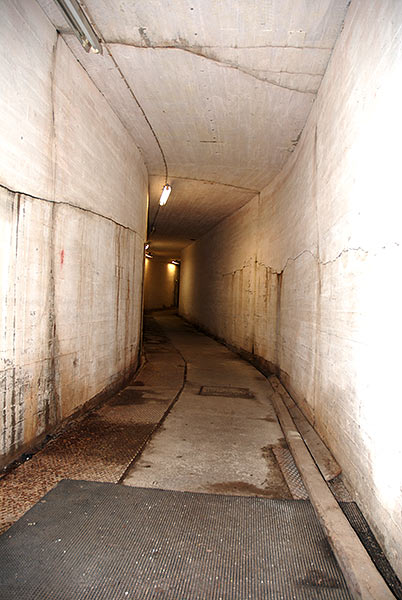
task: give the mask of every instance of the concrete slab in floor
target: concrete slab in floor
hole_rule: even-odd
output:
[[[123,481],[125,485],[187,491],[260,496],[272,498],[293,498],[271,449],[284,444],[283,435],[267,393],[268,382],[254,367],[217,342],[195,330],[176,316],[159,314],[153,316],[187,363],[187,373],[184,389],[161,427],[155,432],[141,455],[126,475]]]

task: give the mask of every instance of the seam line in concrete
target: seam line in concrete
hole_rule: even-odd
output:
[[[176,179],[188,181],[192,181],[204,183],[212,185],[217,185],[221,186],[228,187],[255,194],[256,195],[260,193],[258,190],[253,189],[226,183],[215,181],[214,180],[200,179],[189,177],[180,176],[172,174],[170,176],[171,179]],[[149,177],[160,177],[160,175],[153,173],[149,173]]]
[[[184,367],[183,380],[182,384],[180,388],[165,412],[162,417],[152,430],[141,446],[136,454],[132,460],[126,468],[121,476],[116,483],[118,484],[122,484],[127,475],[140,457],[143,451],[148,443],[152,438],[154,434],[162,425],[170,413],[176,403],[180,397],[183,391],[186,384],[187,378],[187,363],[184,358],[180,351],[172,344],[178,353],[184,361]]]
[[[65,201],[58,201],[33,195],[28,193],[15,190],[12,189],[3,184],[0,183],[0,188],[8,192],[8,193],[27,197],[28,198],[52,204],[53,205],[61,205],[66,206],[80,210],[84,212],[89,213],[101,218],[109,221],[120,227],[132,232],[133,233],[142,237],[136,230],[130,227],[119,222],[114,219],[91,209],[82,207],[73,203]]]
[[[267,44],[242,46],[238,45],[209,45],[201,44],[197,47],[208,49],[226,49],[241,50],[264,49],[270,48],[277,49],[293,49],[302,51],[306,49],[309,50],[315,50],[332,51],[333,47],[312,46],[302,45],[304,46],[283,45]],[[147,45],[144,43],[125,42],[117,40],[107,40],[106,43],[113,45],[127,46],[140,49],[158,49],[187,48],[191,48],[194,46],[187,46],[183,44],[172,44],[168,43],[164,44],[155,44]],[[60,29],[60,33],[73,36],[70,31],[66,29],[64,30]]]
[[[85,10],[87,18],[97,34],[98,38],[105,47],[109,56],[112,61],[122,80],[126,86],[131,96],[137,105],[156,142],[161,155],[164,166],[165,174],[165,184],[168,180],[168,167],[167,160],[160,142],[155,130],[152,125],[145,111],[129,83],[116,59],[115,59],[109,46],[89,11],[83,0],[81,1],[82,6]],[[80,63],[83,68],[86,71],[85,67]]]
[[[212,62],[216,64],[220,67],[228,68],[240,72],[249,77],[275,87],[302,94],[308,94],[316,97],[316,91],[311,89],[303,90],[295,87],[287,86],[274,82],[266,77],[262,77],[255,74],[252,69],[249,69],[228,61],[220,60],[202,52],[201,48],[195,47],[177,45],[175,46],[163,46],[159,47],[153,46],[140,46],[141,49],[152,49],[177,50],[191,54]],[[107,49],[109,45],[120,45],[108,42],[108,44],[104,43]],[[125,46],[136,47],[131,44],[125,44]],[[304,75],[304,73],[294,73],[297,74]],[[321,73],[316,76],[322,77]]]

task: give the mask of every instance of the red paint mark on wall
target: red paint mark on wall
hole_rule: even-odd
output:
[[[60,260],[62,266],[64,262],[64,249],[62,249],[60,253]]]

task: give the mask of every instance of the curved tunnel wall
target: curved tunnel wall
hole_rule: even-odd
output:
[[[339,461],[361,507],[401,578],[400,550],[402,546],[401,411],[399,371],[402,296],[400,278],[401,263],[400,140],[402,125],[400,114],[400,69],[402,6],[398,1],[353,2],[316,100],[298,146],[281,174],[258,196],[182,253],[180,312],[183,316],[234,346],[254,355],[269,370],[276,371]]]
[[[121,384],[138,364],[143,259],[147,198],[147,172],[134,142],[36,3],[22,1],[3,1],[0,29],[1,63],[0,127],[2,131],[0,182],[0,245],[0,316],[1,320],[0,365],[1,430],[0,465],[5,465],[57,427],[64,420],[91,400]]]

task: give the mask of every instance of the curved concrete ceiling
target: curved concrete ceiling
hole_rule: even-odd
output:
[[[135,95],[153,128],[165,155],[173,191],[167,206],[159,211],[152,240],[155,253],[177,256],[182,248],[246,203],[279,172],[297,143],[316,95],[345,16],[349,0],[122,0],[87,0],[84,8],[105,41],[114,59],[105,51],[103,56],[86,54],[70,31],[54,0],[38,0],[42,7],[88,73],[132,135],[143,156],[150,175],[150,215],[153,222],[164,180],[164,164],[158,144],[133,97]]]

